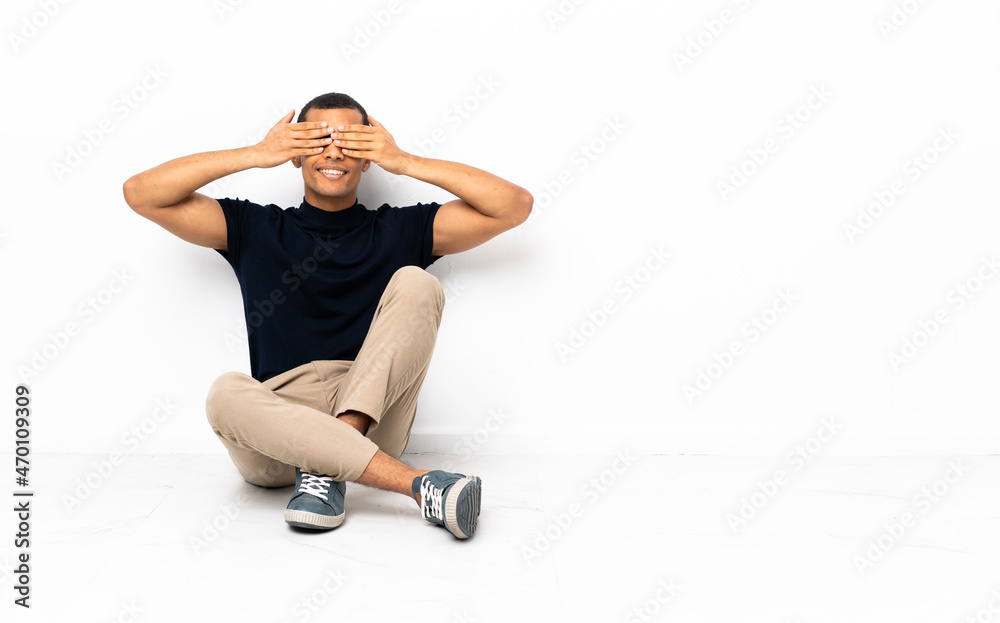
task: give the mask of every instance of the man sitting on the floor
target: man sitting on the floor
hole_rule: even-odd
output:
[[[343,523],[346,480],[411,496],[427,520],[447,528],[460,539],[474,534],[482,501],[480,478],[438,470],[418,470],[398,461],[409,440],[420,388],[429,365],[445,299],[437,279],[423,270],[439,257],[471,249],[527,220],[534,199],[526,190],[482,170],[462,164],[416,156],[400,150],[387,130],[349,96],[332,92],[309,101],[294,124],[292,110],[255,146],[196,154],[172,160],[128,179],[124,185],[125,200],[133,210],[190,243],[218,250],[233,267],[241,286],[249,340],[251,375],[231,371],[216,379],[205,402],[209,421],[245,481],[265,487],[296,485],[284,517],[290,525],[315,529],[332,529]],[[224,176],[255,167],[270,168],[290,161],[303,172],[304,201],[295,209],[228,198],[214,199],[194,191]],[[357,185],[373,162],[394,175],[406,175],[435,185],[458,197],[454,201],[369,210],[357,202]]]

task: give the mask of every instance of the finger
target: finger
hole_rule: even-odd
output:
[[[295,110],[296,109],[293,109],[283,117],[280,121],[280,122],[285,123],[290,123],[292,118],[294,118]]]
[[[329,128],[321,128],[295,132],[290,138],[297,141],[332,139],[328,142],[332,142],[333,137],[332,132]]]
[[[336,128],[338,132],[349,132],[372,133],[377,130],[371,126],[355,124],[350,125],[341,125]]]
[[[293,150],[294,156],[309,156],[320,153],[324,151],[325,147],[321,146],[321,147],[310,148],[306,149],[301,148],[297,148]]]
[[[288,148],[295,149],[310,149],[319,148],[323,149],[330,145],[332,139],[328,138],[322,138],[318,139],[293,139],[292,143],[288,144]]]
[[[300,122],[289,126],[290,129],[296,132],[303,133],[313,136],[329,135],[333,130],[325,122]]]
[[[371,142],[357,141],[334,140],[334,145],[343,150],[356,150],[371,151],[378,147]]]
[[[367,134],[348,132],[336,132],[334,138],[338,140],[350,142],[352,141],[357,142],[372,142],[378,140],[380,136],[373,134]]]
[[[394,142],[392,135],[388,131],[383,125],[370,115],[368,116],[369,122],[373,125],[371,126],[380,130]]]

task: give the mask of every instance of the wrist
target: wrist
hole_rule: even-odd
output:
[[[403,156],[398,174],[402,175],[406,175],[411,177],[415,177],[420,167],[426,159],[420,156],[403,152]]]
[[[239,167],[238,170],[240,171],[252,168],[260,168],[260,154],[256,144],[244,147],[233,149],[234,163]]]

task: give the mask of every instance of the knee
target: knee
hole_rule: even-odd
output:
[[[235,411],[234,401],[239,397],[241,389],[245,388],[248,380],[253,381],[251,377],[239,372],[227,372],[216,379],[211,386],[207,395],[205,407],[207,416],[214,429],[218,429],[219,425],[227,414]]]
[[[295,467],[275,460],[271,460],[264,466],[257,466],[256,470],[245,469],[239,470],[243,478],[249,483],[257,486],[269,488],[285,487],[295,483]]]
[[[390,283],[401,289],[407,296],[407,301],[411,300],[418,304],[425,304],[432,307],[436,307],[439,313],[443,308],[445,301],[444,291],[437,277],[417,266],[405,266],[395,272]]]

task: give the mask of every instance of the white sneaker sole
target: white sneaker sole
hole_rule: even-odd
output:
[[[477,477],[466,477],[453,484],[444,508],[447,528],[455,536],[460,539],[470,538],[476,531],[481,504],[481,479]]]
[[[332,529],[341,525],[345,519],[346,513],[334,516],[314,513],[304,511],[285,509],[284,514],[285,521],[291,525],[309,529]]]

